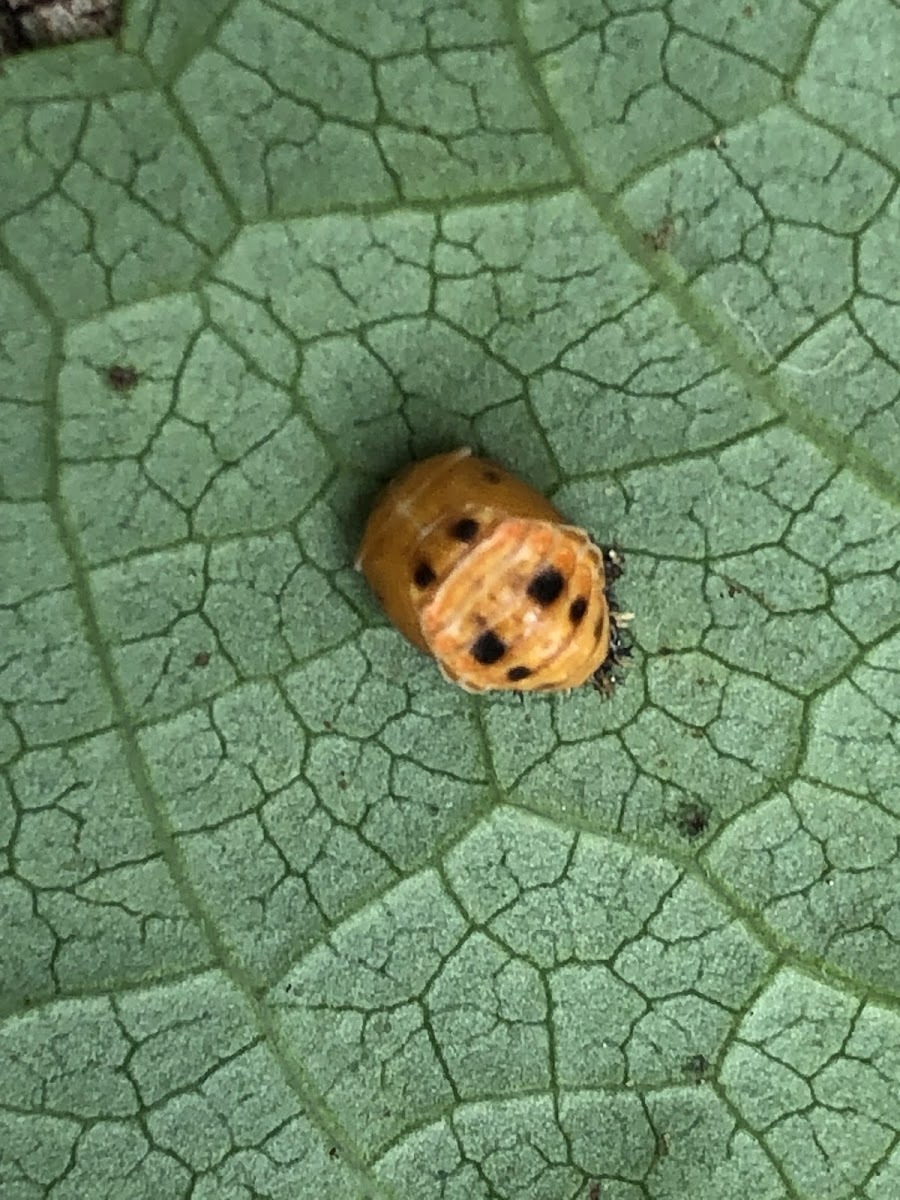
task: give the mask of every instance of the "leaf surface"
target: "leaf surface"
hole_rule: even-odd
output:
[[[897,97],[900,86],[900,11],[892,0],[670,0],[670,4],[563,0],[397,0],[334,4],[327,0],[133,0],[121,39],[18,57],[0,74],[0,1075],[0,1193],[11,1200],[597,1200],[895,1200],[900,1193],[900,323]],[[469,697],[388,628],[351,562],[374,489],[404,460],[465,442],[505,462],[628,559],[619,599],[635,613],[635,666],[609,705],[585,690],[557,698]]]

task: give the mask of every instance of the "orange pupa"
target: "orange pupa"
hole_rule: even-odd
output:
[[[604,692],[611,692],[622,657],[628,655],[619,631],[631,615],[618,612],[609,589],[624,567],[616,550],[599,547],[586,531],[569,523],[544,495],[497,464],[476,456],[466,447],[411,464],[388,485],[372,509],[356,561],[394,625],[415,645],[434,657],[446,678],[469,691],[566,691],[590,681]]]

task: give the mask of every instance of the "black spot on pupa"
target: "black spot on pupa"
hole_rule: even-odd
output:
[[[415,585],[421,589],[427,588],[435,581],[436,575],[431,566],[426,562],[420,562],[415,569],[413,577]]]
[[[480,665],[491,665],[499,661],[506,654],[507,646],[493,630],[489,629],[478,637],[471,647],[471,654]]]
[[[544,568],[534,576],[528,586],[527,591],[528,596],[543,607],[551,606],[559,597],[565,588],[565,580],[562,574],[557,568],[551,566]]]
[[[482,476],[485,481],[492,484],[497,484],[501,482],[501,477],[500,473],[492,468],[487,468],[482,472]]]
[[[569,610],[569,618],[573,625],[577,625],[581,622],[588,608],[588,602],[587,598],[583,596],[578,596],[571,604]]]
[[[511,668],[507,672],[507,679],[511,682],[517,682],[529,677],[533,674],[532,670],[526,666],[522,665]]]
[[[470,542],[477,536],[479,528],[479,522],[473,518],[466,517],[458,520],[451,528],[450,532],[452,537],[460,541],[466,542]]]

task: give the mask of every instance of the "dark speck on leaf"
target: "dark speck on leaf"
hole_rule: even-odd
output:
[[[209,664],[211,657],[210,653],[207,651],[201,651],[196,653],[193,661],[195,666],[200,667],[205,667]]]
[[[663,218],[654,230],[644,233],[643,237],[646,245],[651,249],[657,251],[662,251],[667,249],[674,230],[674,224],[670,216]]]
[[[694,840],[705,832],[709,823],[709,811],[699,804],[685,804],[679,810],[676,817],[676,822],[679,833],[689,840]]]
[[[132,366],[117,364],[110,366],[107,370],[107,380],[111,387],[120,392],[129,392],[138,382],[138,373]]]
[[[683,1068],[686,1073],[695,1077],[698,1081],[704,1077],[708,1070],[710,1065],[705,1056],[699,1054],[691,1057],[684,1062]]]

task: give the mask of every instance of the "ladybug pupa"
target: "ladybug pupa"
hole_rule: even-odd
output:
[[[612,691],[621,659],[628,654],[619,632],[631,615],[617,611],[610,588],[623,569],[616,551],[599,547],[586,531],[570,524],[541,493],[493,462],[474,456],[468,447],[410,464],[385,488],[370,514],[356,561],[394,625],[415,645],[435,658],[445,678],[469,691],[566,691],[590,681],[605,694]]]

